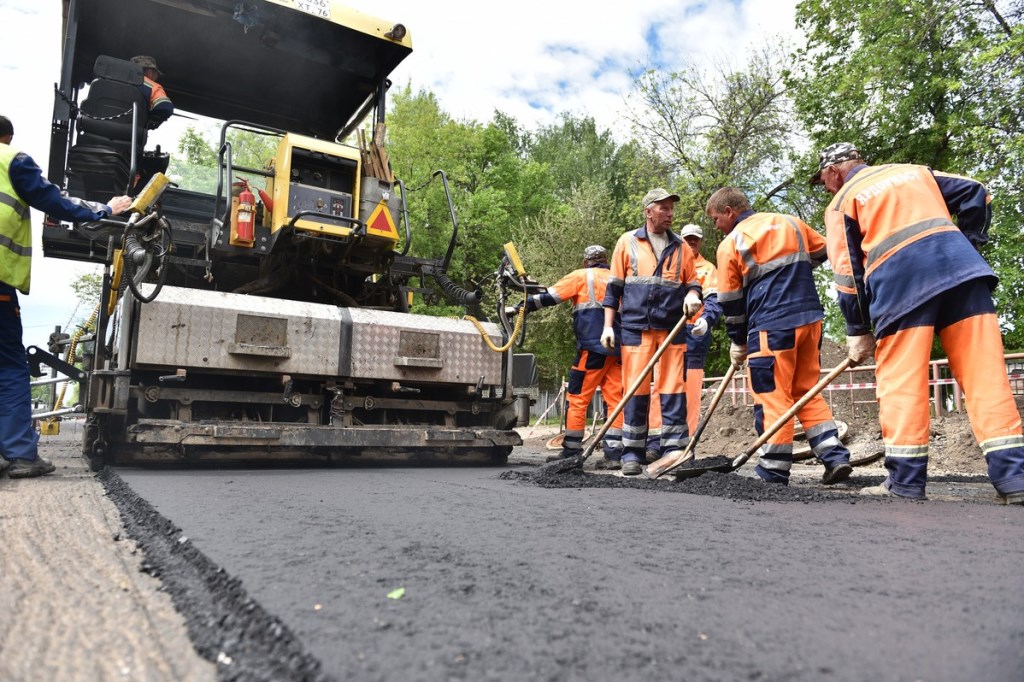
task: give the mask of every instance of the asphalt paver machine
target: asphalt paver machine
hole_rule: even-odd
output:
[[[410,313],[416,293],[426,301],[480,310],[481,291],[458,286],[446,276],[459,229],[446,176],[436,171],[452,213],[447,250],[433,259],[409,255],[412,236],[405,184],[393,175],[385,144],[385,101],[391,72],[412,50],[411,36],[402,24],[383,21],[324,0],[65,0],[62,73],[55,94],[49,179],[79,196],[101,201],[129,192],[136,200],[128,216],[72,226],[47,219],[42,236],[45,256],[103,264],[103,288],[92,342],[82,341],[86,371],[84,452],[93,464],[300,461],[331,463],[407,461],[456,463],[503,462],[520,439],[514,429],[531,397],[532,356],[512,352],[516,326],[505,312],[508,292],[521,294],[530,284],[510,244],[494,274],[497,304],[490,321]],[[176,111],[216,120],[220,127],[214,187],[203,192],[181,186],[168,176],[169,154],[146,148],[150,128],[141,67],[129,61],[136,54],[155,55]],[[243,166],[232,139],[233,130],[270,139],[277,148],[265,165]]]

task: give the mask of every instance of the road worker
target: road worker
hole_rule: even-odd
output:
[[[174,112],[174,106],[163,87],[158,81],[164,73],[158,68],[155,58],[147,55],[138,55],[131,58],[131,62],[142,67],[145,81],[139,87],[146,98],[149,108],[148,127],[153,130],[169,119]]]
[[[1024,441],[1021,420],[1009,386],[1000,331],[991,292],[998,279],[977,250],[986,242],[991,217],[987,188],[974,180],[910,164],[867,165],[855,145],[843,142],[831,145],[820,152],[819,167],[810,184],[822,184],[834,196],[825,213],[828,248],[841,309],[846,320],[849,357],[859,364],[875,354],[878,401],[888,476],[881,485],[863,489],[862,494],[925,499],[930,434],[928,372],[934,334],[938,334],[955,378],[965,390],[969,420],[987,461],[989,476],[1002,502],[1024,506]]]
[[[686,378],[687,425],[689,434],[693,435],[699,422],[704,375],[704,369],[712,338],[709,332],[717,323],[721,315],[721,308],[718,303],[716,291],[717,283],[717,271],[714,264],[704,258],[700,251],[703,238],[703,230],[695,224],[687,224],[680,230],[680,236],[693,253],[698,280],[703,293],[703,307],[687,322]],[[646,458],[649,463],[661,457],[660,439],[661,425],[660,402],[656,393],[652,391]]]
[[[688,320],[687,328],[688,332],[686,366],[687,421],[690,434],[694,433],[700,418],[700,408],[704,377],[705,373],[704,369],[712,339],[710,331],[717,323],[722,314],[717,295],[717,271],[715,265],[703,257],[700,251],[703,238],[703,229],[696,224],[686,224],[679,234],[693,253],[698,280],[701,286],[703,295],[703,306],[695,315]]]
[[[717,297],[723,311],[727,333],[731,341],[730,358],[738,368],[747,363],[750,386],[755,395],[755,430],[762,435],[766,424],[773,424],[819,381],[823,310],[814,283],[812,269],[827,260],[825,239],[797,217],[775,213],[754,213],[746,196],[735,187],[724,187],[715,192],[708,200],[705,212],[725,236],[717,250],[718,286]],[[841,443],[831,411],[823,398],[818,394],[797,413],[814,454],[825,466],[822,483],[833,484],[847,479],[852,472],[849,450]],[[794,425],[792,418],[761,447],[755,472],[762,481],[788,485],[792,460]]]
[[[69,197],[44,177],[40,168],[30,156],[11,146],[14,135],[13,123],[6,116],[0,116],[0,471],[7,469],[10,478],[30,478],[52,473],[56,467],[38,454],[38,435],[33,428],[30,388],[30,370],[24,346],[18,291],[26,295],[30,292],[32,245],[30,206],[62,220],[77,222],[95,221],[127,210],[133,201],[127,196],[113,197],[107,205]]]
[[[668,343],[660,359],[654,381],[659,394],[662,418],[661,447],[667,456],[683,450],[689,442],[684,376],[687,333],[685,329],[669,340],[669,333],[682,318],[694,315],[701,308],[701,292],[691,252],[671,230],[675,204],[680,197],[662,188],[654,188],[641,199],[646,224],[619,237],[611,261],[611,276],[604,301],[604,328],[600,340],[609,351],[617,345],[613,326],[617,311],[621,316],[621,345],[623,384],[632,387],[661,344]],[[627,401],[624,407],[622,473],[630,477],[642,473],[648,426],[648,416],[652,384],[642,380],[635,393]]]
[[[570,272],[544,293],[531,296],[525,302],[527,312],[571,301],[573,312],[573,327],[577,342],[577,355],[569,375],[567,391],[568,401],[564,438],[561,453],[550,460],[582,454],[587,410],[598,387],[610,413],[618,406],[622,396],[621,362],[618,348],[605,349],[600,340],[604,325],[604,310],[602,304],[610,274],[607,251],[602,245],[590,245],[584,250],[582,268]],[[604,459],[598,462],[598,468],[619,469],[622,452],[622,430],[623,416],[620,412],[606,433],[603,443]],[[617,333],[619,324],[616,318],[612,326]]]

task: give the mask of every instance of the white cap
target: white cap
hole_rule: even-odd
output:
[[[680,237],[684,239],[689,236],[696,236],[699,240],[703,238],[702,228],[694,224],[686,224],[681,230]]]

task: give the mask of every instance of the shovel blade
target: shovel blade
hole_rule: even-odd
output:
[[[569,457],[546,463],[540,466],[539,469],[542,473],[553,474],[565,473],[577,469],[581,469],[585,460],[584,455],[575,455]]]

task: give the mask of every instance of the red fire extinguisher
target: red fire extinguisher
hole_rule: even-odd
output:
[[[237,223],[236,240],[240,242],[252,243],[254,240],[255,206],[255,196],[252,192],[248,183],[244,178],[238,178],[242,183],[242,190],[239,195],[239,200],[237,214]]]

